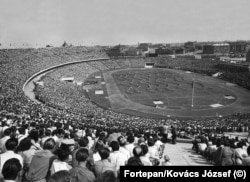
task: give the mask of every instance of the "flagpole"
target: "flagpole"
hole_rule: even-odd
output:
[[[192,81],[192,102],[191,106],[193,109],[194,103],[194,78]]]

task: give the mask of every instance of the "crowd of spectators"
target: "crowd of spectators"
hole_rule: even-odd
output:
[[[209,135],[205,134],[201,134],[196,136],[193,142],[193,146],[192,148],[195,152],[200,154],[206,158],[213,164],[217,166],[249,166],[250,164],[250,158],[249,156],[250,152],[250,148],[248,140],[244,138],[239,139],[238,137],[232,138],[225,136]]]
[[[60,171],[68,171],[71,181],[97,181],[104,177],[112,177],[114,182],[119,178],[120,166],[131,165],[145,165],[149,166],[164,165],[170,165],[169,157],[165,155],[162,163],[160,160],[163,156],[164,145],[161,141],[162,135],[162,130],[154,130],[157,132],[135,133],[131,131],[116,133],[109,133],[105,131],[97,129],[89,129],[89,127],[77,127],[73,124],[49,121],[44,120],[43,122],[29,122],[25,121],[21,122],[14,121],[4,119],[0,131],[0,157],[1,161],[0,170],[0,179],[22,181],[50,181]],[[10,170],[14,170],[11,176]],[[13,165],[8,167],[5,165]]]
[[[25,96],[22,90],[23,84],[30,76],[39,71],[46,68],[67,62],[85,59],[106,57],[106,54],[97,49],[81,47],[64,48],[5,50],[0,50],[0,118],[1,128],[0,133],[1,137],[0,142],[1,156],[1,177],[7,180],[12,180],[19,179],[33,181],[42,181],[47,179],[51,181],[55,181],[59,178],[70,178],[72,182],[80,178],[86,178],[87,181],[100,181],[100,178],[106,178],[115,180],[119,174],[119,166],[124,165],[160,165],[158,159],[162,157],[159,153],[161,150],[161,141],[162,137],[159,131],[159,126],[168,125],[168,126],[175,125],[178,132],[185,131],[186,134],[192,136],[199,134],[212,134],[222,133],[226,131],[248,131],[249,117],[250,113],[236,113],[226,117],[208,120],[183,120],[167,119],[161,120],[137,117],[118,113],[100,108],[87,99],[82,96],[80,102],[86,110],[79,112],[72,108],[70,104],[65,107],[59,108],[51,107],[45,104],[38,104],[31,101]],[[80,70],[74,73],[81,74],[81,79],[98,70],[111,69],[106,65],[100,63],[96,63],[86,64],[82,67],[78,65],[78,69],[72,65],[72,69]],[[146,59],[142,58],[134,60],[129,60],[127,66],[140,67],[145,64]],[[107,164],[108,168],[106,172],[102,171],[96,166],[100,160]],[[49,93],[50,95],[63,94],[64,90],[58,91],[61,86],[53,92]],[[111,141],[110,137],[113,132],[121,134],[116,139]],[[71,103],[75,103],[79,95],[74,96],[75,92],[72,93]],[[170,164],[168,156],[164,156],[164,164]],[[55,84],[53,88],[57,88],[55,79],[49,82]],[[175,61],[173,67],[181,67]],[[118,60],[115,64],[121,67]],[[111,158],[111,162],[108,163],[107,158]],[[180,62],[183,66],[188,64]],[[223,145],[227,145],[223,139]],[[10,175],[10,171],[13,171],[13,175]],[[11,161],[10,157],[16,159]],[[206,156],[205,152],[200,152]],[[67,92],[71,91],[69,87]]]

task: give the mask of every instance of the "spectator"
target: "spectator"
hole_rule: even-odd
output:
[[[94,172],[96,177],[102,176],[101,175],[102,173],[108,170],[109,170],[113,171],[116,175],[117,176],[116,166],[110,162],[109,161],[110,152],[108,148],[104,148],[100,150],[99,153],[101,157],[101,160],[96,162],[95,161],[94,168]]]
[[[94,147],[93,154],[93,158],[94,162],[102,160],[101,159],[99,152],[101,149],[105,148],[105,146],[102,140],[98,140],[95,145]]]
[[[198,144],[198,150],[201,155],[205,155],[205,151],[207,147],[207,146],[206,142],[205,137],[201,137],[201,140]]]
[[[135,146],[134,143],[135,140],[133,135],[128,135],[127,140],[128,143],[125,145],[125,148],[128,150],[131,157],[133,156],[133,150]]]
[[[129,151],[125,148],[126,142],[126,138],[125,140],[124,136],[119,136],[117,140],[118,140],[119,144],[120,148],[119,146],[119,151],[125,155],[127,159],[126,158],[126,162],[130,157],[130,155]]]
[[[160,159],[159,156],[159,150],[155,144],[155,142],[153,138],[149,138],[147,144],[148,142],[148,148],[150,159],[151,162],[156,160],[156,161]]]
[[[39,143],[40,142],[39,139],[39,134],[38,130],[32,129],[29,134],[29,138],[31,139],[32,146],[37,150],[42,150],[42,149]]]
[[[242,160],[242,165],[245,166],[250,166],[250,146],[248,146],[247,150],[248,156],[244,157]]]
[[[64,137],[65,131],[61,128],[59,129],[57,129],[53,137],[53,138],[58,146],[60,146],[61,143]]]
[[[133,156],[139,158],[142,156],[142,150],[141,146],[135,146],[133,150]]]
[[[22,169],[22,165],[21,165],[19,160],[15,158],[11,158],[13,159],[8,159],[4,164],[2,169],[3,179],[4,177],[4,182],[15,182],[21,179],[20,177],[21,173],[20,175]]]
[[[127,166],[144,166],[141,160],[139,159],[141,158],[136,157],[132,156],[134,157],[131,157],[128,159]]]
[[[33,157],[36,151],[36,149],[33,145],[32,147],[31,139],[28,137],[25,138],[20,141],[19,147],[18,145],[17,149],[17,153],[21,155],[23,159],[24,167],[22,167],[26,170],[28,170],[29,167]]]
[[[116,182],[120,181],[118,180],[117,179],[114,172],[112,171],[106,170],[108,171],[106,171],[99,176],[99,177],[94,180],[94,182]]]
[[[78,147],[80,148],[75,149],[72,153],[72,167],[76,167],[78,164],[77,160],[76,159],[76,154],[79,149],[84,148],[88,149],[88,147],[89,141],[87,137],[81,137],[78,142]],[[93,152],[92,155],[89,156],[92,158],[93,158]]]
[[[23,157],[22,159],[21,155],[17,154],[14,152],[16,149],[18,145],[18,140],[15,138],[11,138],[7,140],[5,145],[6,149],[6,152],[1,154],[0,157],[0,161],[1,161],[0,165],[1,175],[2,173],[3,165],[4,165],[6,161],[13,158],[18,159],[22,167],[23,167]]]
[[[150,154],[148,152],[148,146],[146,144],[142,144],[140,145],[142,150],[142,155],[141,153],[140,159],[142,162],[144,166],[152,166],[152,161],[151,163],[149,156],[150,158]]]
[[[237,154],[241,160],[246,157],[248,156],[248,155],[247,151],[243,149],[243,143],[242,142],[238,142],[237,145],[236,149],[234,150],[238,153]]]
[[[162,161],[161,166],[172,166],[172,164],[168,155],[164,155],[164,161]]]
[[[216,144],[216,140],[214,138],[213,140],[208,142],[208,145],[206,149],[205,150],[205,156],[208,160],[212,161],[214,157],[214,153],[216,152],[217,148]]]
[[[171,126],[172,130],[171,128],[172,140],[172,144],[176,144],[176,140],[177,136],[176,128],[173,126]]]
[[[22,127],[18,129],[19,134],[18,137],[18,142],[20,143],[22,139],[26,138],[27,137],[25,128],[23,127]]]
[[[50,138],[44,142],[44,149],[40,151],[36,152],[32,159],[29,169],[26,174],[25,176],[27,180],[32,181],[41,181],[45,182],[50,176],[50,167],[52,163],[53,160],[57,158],[56,157],[53,153],[55,150],[56,144],[54,140],[55,139]]]
[[[71,153],[69,148],[66,144],[62,143],[60,147],[56,152],[56,153],[58,157],[58,158],[53,161],[50,169],[51,173],[51,175],[52,175],[57,172],[63,170],[68,170],[68,171],[72,168],[68,163],[69,158],[70,154]]]
[[[219,165],[222,166],[230,166],[234,165],[233,160],[232,162],[232,157],[235,151],[230,146],[230,142],[227,140],[224,141],[224,146],[220,154],[221,158],[220,156],[220,160]]]
[[[89,170],[86,166],[87,160],[89,156],[89,153],[87,149],[86,148],[82,148],[78,150],[76,154],[76,159],[78,162],[78,166],[72,168],[71,173],[71,182],[76,182],[80,181],[89,182],[93,182],[95,179],[95,177],[92,171]]]
[[[41,143],[41,147],[43,147],[45,141],[53,136],[50,135],[52,134],[51,131],[52,130],[46,129],[45,132],[45,136],[43,136],[40,143]]]
[[[59,171],[55,173],[49,178],[48,182],[70,182],[70,172],[66,170],[63,170]]]
[[[110,162],[115,165],[115,166],[117,173],[119,173],[120,167],[121,166],[125,166],[126,162],[127,162],[127,158],[124,154],[119,151],[119,143],[116,141],[112,141],[110,144],[111,149],[112,147],[112,152],[110,154]]]
[[[0,139],[0,147],[1,153],[7,152],[6,151],[6,149],[5,144],[8,139],[10,139],[11,132],[12,134],[11,128],[6,128],[3,133],[4,135],[4,137]]]

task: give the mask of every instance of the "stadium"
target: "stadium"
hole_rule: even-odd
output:
[[[237,65],[225,64],[209,58],[198,60],[193,56],[159,57],[125,57],[113,58],[108,56],[106,52],[97,47],[70,46],[66,47],[29,49],[1,49],[0,54],[1,63],[0,72],[1,89],[0,93],[2,138],[14,135],[25,137],[29,140],[36,136],[36,145],[41,150],[42,141],[48,137],[56,138],[68,147],[73,147],[77,141],[87,137],[88,142],[92,142],[92,148],[97,147],[95,141],[103,137],[104,146],[112,146],[114,141],[119,143],[122,136],[129,142],[131,137],[139,143],[145,140],[149,142],[148,150],[153,150],[154,143],[161,143],[157,148],[157,158],[144,165],[157,165],[164,162],[166,156],[170,156],[174,165],[202,166],[221,165],[214,158],[215,154],[202,150],[201,145],[205,140],[208,144],[224,141],[235,141],[235,136],[244,147],[248,142],[247,137],[249,122],[250,92],[249,73],[248,69]],[[22,134],[26,129],[31,131],[27,135]],[[33,162],[25,164],[33,166]],[[56,150],[66,150],[60,147]],[[2,151],[6,150],[1,146]],[[34,152],[39,149],[32,150]]]
[[[38,80],[43,82],[43,88],[38,86],[36,97],[41,98],[40,100],[46,104],[53,105],[57,107],[77,108],[81,113],[81,108],[84,109],[80,102],[84,103],[84,99],[88,98],[92,102],[98,106],[105,109],[110,109],[116,112],[143,117],[156,118],[180,118],[184,119],[211,118],[221,117],[229,115],[228,113],[247,112],[250,105],[249,92],[233,83],[206,75],[182,70],[181,69],[157,68],[157,62],[162,61],[167,67],[169,57],[161,60],[155,58],[148,59],[138,58],[126,58],[116,59],[84,60],[81,62],[73,62],[74,64],[61,65],[57,68],[49,69],[48,75],[44,70],[42,79]],[[59,88],[66,91],[64,93],[46,94],[44,93],[52,93]],[[73,94],[77,98],[71,98]],[[54,102],[55,98],[58,101]],[[86,67],[88,71],[86,74]]]
[[[219,0],[204,1],[195,0],[185,1],[159,0],[155,1],[145,0],[138,1],[130,0],[123,1],[111,0],[98,1],[76,0],[72,1],[52,0],[39,1],[35,0],[17,1],[0,0],[0,146],[0,182],[97,182],[160,181],[166,180],[175,181],[179,179],[187,181],[211,179],[227,180],[248,179],[250,172],[246,166],[250,166],[250,78],[249,1]]]

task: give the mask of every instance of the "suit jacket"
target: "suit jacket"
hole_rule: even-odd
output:
[[[105,160],[102,160],[95,162],[94,167],[94,172],[96,177],[98,177],[104,172],[108,170],[114,171],[115,175],[116,176],[117,176],[116,172],[116,168],[115,164],[110,163],[107,159],[103,159]]]

